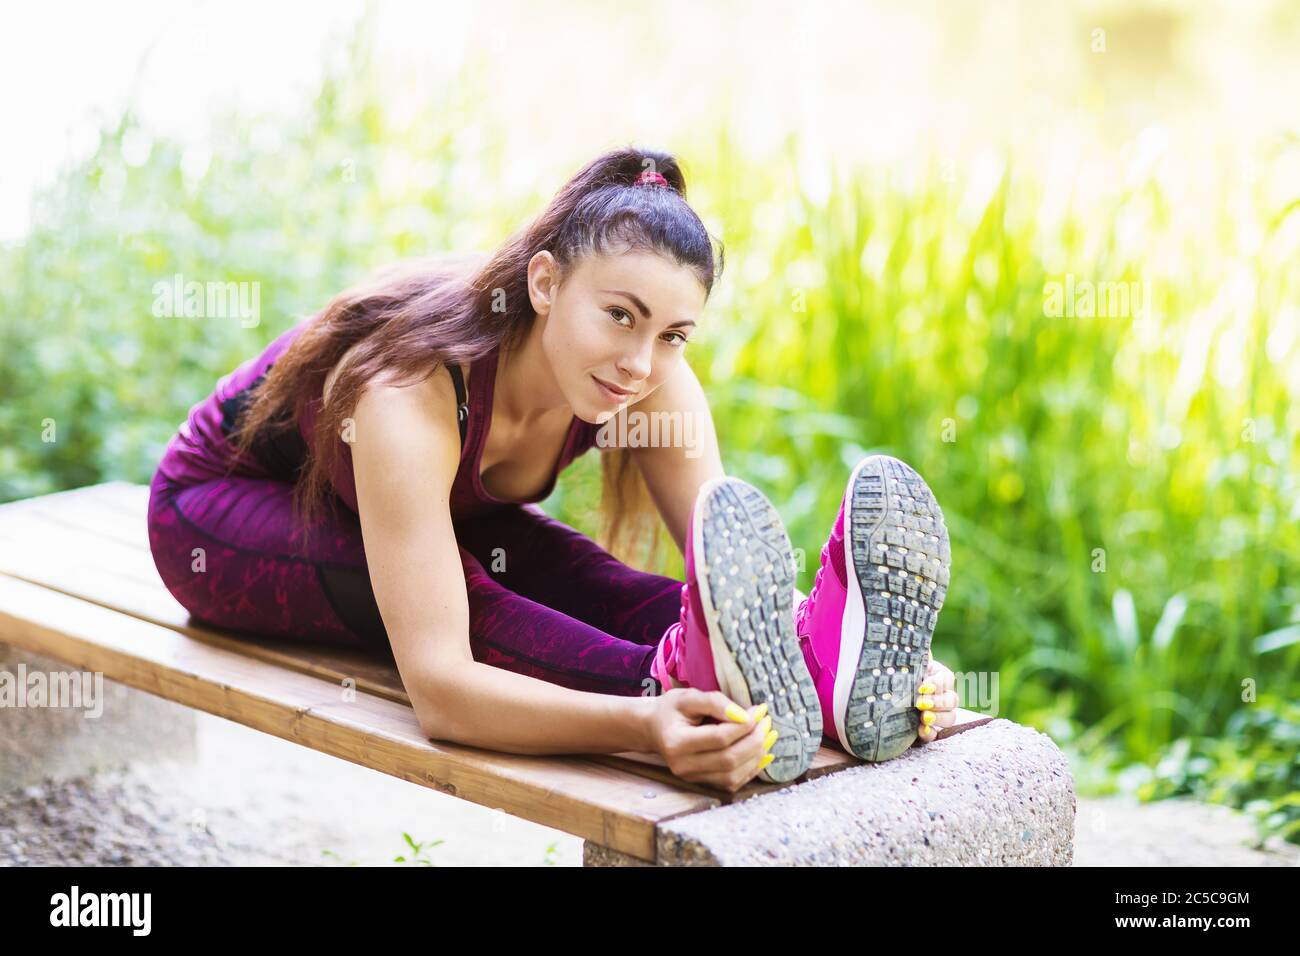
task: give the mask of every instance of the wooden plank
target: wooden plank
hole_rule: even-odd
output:
[[[654,828],[659,821],[717,806],[720,800],[577,758],[509,754],[425,739],[410,707],[361,692],[345,700],[338,685],[296,672],[269,667],[242,654],[194,641],[178,633],[22,580],[0,575],[0,639],[165,698],[389,774],[568,832],[649,861],[655,858]]]
[[[9,512],[35,514],[75,531],[91,531],[124,545],[148,552],[147,506],[136,514],[121,511],[120,504],[127,498],[117,484],[95,485],[0,505],[0,516]],[[118,506],[103,506],[105,498],[119,502]]]
[[[22,548],[44,545],[47,550],[62,549],[70,559],[79,561],[84,565],[89,562],[120,577],[148,587],[163,587],[152,555],[148,548],[137,548],[53,517],[35,509],[9,511],[7,506],[0,506],[0,541],[6,541]]]
[[[97,501],[104,502],[128,515],[147,515],[149,496],[149,486],[123,481],[110,481],[89,487],[95,489],[95,497]]]

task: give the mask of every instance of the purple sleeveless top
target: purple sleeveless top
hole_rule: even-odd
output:
[[[174,480],[188,484],[232,474],[295,481],[310,452],[311,433],[322,402],[319,396],[298,405],[298,431],[254,446],[252,457],[240,455],[228,439],[239,411],[271,367],[306,326],[315,319],[315,315],[283,332],[261,353],[219,380],[213,393],[193,407],[170,444],[158,469]],[[480,464],[490,425],[499,346],[472,362],[468,386],[469,415],[458,468],[450,494],[449,506],[452,520],[461,520],[513,505],[540,502],[551,494],[561,471],[595,444],[599,426],[573,416],[560,455],[546,485],[538,494],[524,499],[501,499],[488,493],[482,483]],[[335,491],[354,513],[358,509],[350,446],[340,436],[336,440],[340,446],[329,478]]]

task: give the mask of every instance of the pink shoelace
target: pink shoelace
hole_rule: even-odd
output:
[[[796,619],[796,635],[802,638],[806,636],[806,625],[814,605],[819,588],[830,559],[829,540],[823,546],[821,553],[821,562],[816,574],[812,587],[805,600],[797,610]]]
[[[683,646],[685,642],[685,622],[689,605],[688,584],[684,583],[681,589],[681,598],[678,621],[671,624],[665,632],[664,636],[666,653],[664,658],[664,662],[670,674],[675,675],[679,673],[678,666],[683,654]]]

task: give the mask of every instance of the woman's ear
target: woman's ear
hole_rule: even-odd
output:
[[[534,311],[538,316],[546,316],[549,312],[558,282],[558,264],[551,253],[546,250],[539,250],[530,260],[528,267],[528,278],[527,285],[529,297]]]

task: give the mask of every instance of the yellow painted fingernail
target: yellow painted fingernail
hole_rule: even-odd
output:
[[[760,761],[757,768],[760,770],[771,764],[775,758],[775,755],[768,753]]]
[[[778,738],[779,736],[779,732],[774,730],[766,735],[764,742],[763,748],[765,751],[769,750]]]
[[[918,688],[918,692],[922,694],[933,694],[937,688],[933,685],[929,683],[924,683]]]
[[[934,703],[932,699],[928,697],[922,697],[917,704],[917,708],[923,711],[934,709]]]
[[[760,722],[760,731],[765,737],[771,729],[772,720],[771,716],[765,716]]]
[[[733,702],[726,707],[725,713],[728,718],[739,723],[749,723],[749,714],[742,708]]]
[[[766,702],[764,702],[755,710],[754,717],[755,720],[760,720],[767,715],[768,710],[768,706]]]
[[[929,712],[922,713],[922,722],[928,727],[933,724],[936,718],[934,714]]]

